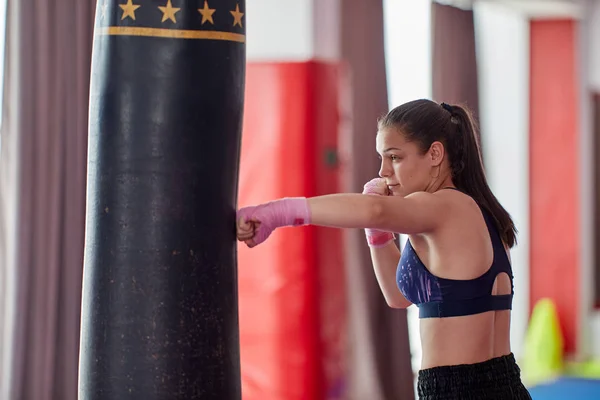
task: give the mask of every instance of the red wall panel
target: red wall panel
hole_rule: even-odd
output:
[[[264,244],[252,249],[239,245],[239,278],[240,328],[243,399],[248,400],[314,400],[336,398],[332,393],[343,383],[344,283],[344,272],[341,234],[340,230],[312,227],[278,229]],[[338,104],[339,77],[337,66],[313,62],[301,63],[249,63],[247,68],[245,109],[238,202],[240,206],[254,204],[282,197],[311,196],[338,191],[339,168],[335,161],[339,121]]]
[[[580,243],[579,226],[580,211],[579,198],[579,148],[577,50],[577,23],[571,20],[531,21],[530,52],[530,154],[531,260],[530,285],[531,307],[541,298],[549,297],[556,302],[562,330],[565,337],[565,351],[575,351],[578,324]]]

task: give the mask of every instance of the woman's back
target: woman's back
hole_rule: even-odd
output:
[[[440,279],[443,292],[449,293],[454,289],[454,297],[459,296],[467,303],[481,302],[485,303],[486,299],[477,299],[481,294],[489,291],[490,295],[510,295],[512,291],[512,283],[509,275],[510,271],[500,273],[498,269],[491,269],[493,263],[508,259],[502,254],[497,254],[494,261],[494,249],[492,237],[494,226],[489,227],[482,211],[472,198],[455,190],[442,190],[435,194],[443,197],[448,206],[449,217],[446,223],[436,232],[425,235],[411,235],[409,244],[417,255],[419,259],[432,275]],[[422,368],[439,366],[477,363],[510,353],[510,310],[501,309],[468,315],[434,318],[422,318],[420,323],[421,339],[423,349]]]

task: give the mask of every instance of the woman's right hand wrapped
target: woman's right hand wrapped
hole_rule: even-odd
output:
[[[395,235],[393,233],[371,229],[365,229],[366,238],[369,246],[373,248],[383,247],[395,239]],[[384,178],[374,178],[365,184],[363,188],[363,194],[385,196],[389,195],[389,190]]]

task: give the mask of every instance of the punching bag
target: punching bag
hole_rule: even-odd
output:
[[[241,399],[235,220],[245,77],[245,5],[243,0],[98,0],[96,16],[91,79],[86,230],[79,381],[79,400],[169,399],[236,400]]]

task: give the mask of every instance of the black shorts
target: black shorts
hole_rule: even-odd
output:
[[[419,371],[417,387],[419,400],[532,400],[531,396],[521,381],[520,370],[512,353],[506,356],[498,357],[481,363],[450,366],[435,367]]]

